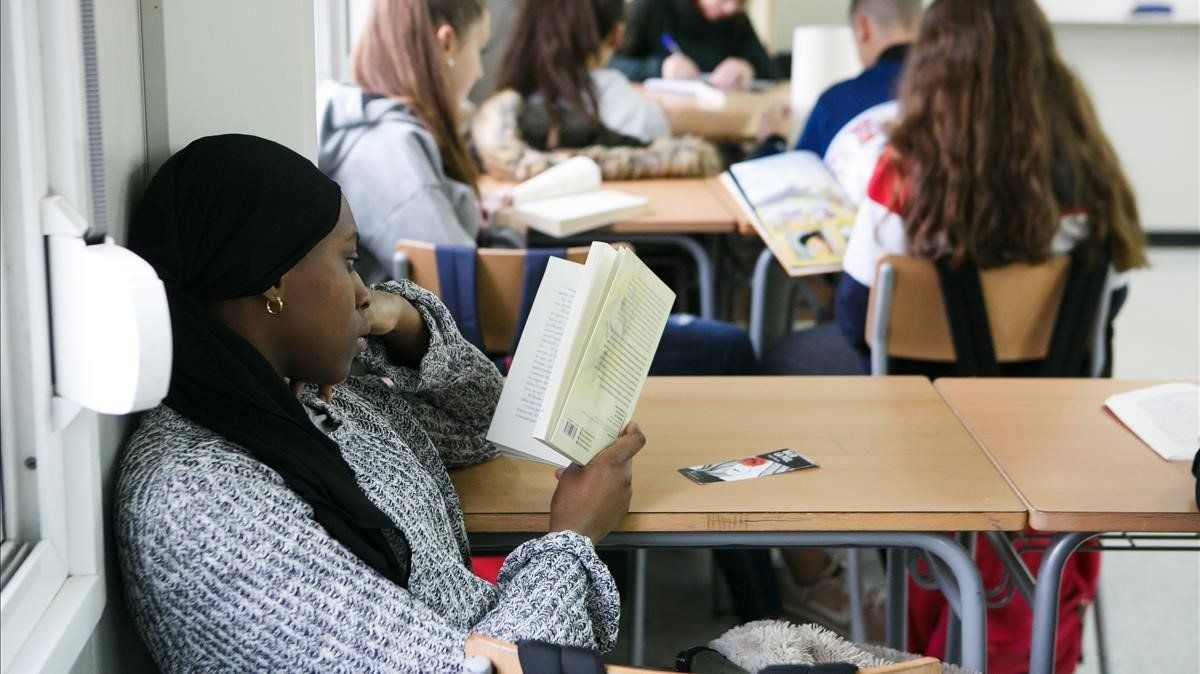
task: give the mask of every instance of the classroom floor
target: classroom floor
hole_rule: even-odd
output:
[[[1104,601],[1109,672],[1116,674],[1151,672],[1162,674],[1195,674],[1200,671],[1200,553],[1106,553],[1102,568],[1101,590]],[[1119,378],[1200,379],[1200,249],[1152,249],[1150,269],[1132,275],[1129,299],[1116,321],[1115,376]],[[706,643],[737,623],[732,614],[714,612],[714,600],[728,608],[728,599],[716,599],[711,578],[712,566],[708,552],[692,550],[661,550],[649,554],[646,665],[672,669],[674,657],[681,649]],[[1095,636],[1089,619],[1083,661],[1077,674],[1099,674]],[[609,660],[629,663],[629,623],[627,610],[622,623],[622,637]]]

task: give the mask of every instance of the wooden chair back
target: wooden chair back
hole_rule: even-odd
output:
[[[871,290],[867,315],[866,338],[873,351],[882,337],[882,352],[888,356],[938,362],[955,362],[955,353],[935,267],[930,261],[906,256],[887,256],[878,264],[876,282]],[[1039,265],[1019,263],[982,271],[980,277],[997,362],[1040,360],[1046,356],[1066,282],[1070,257],[1057,256]]]
[[[484,349],[488,353],[506,353],[511,346],[521,307],[521,298],[526,251],[522,249],[494,249],[480,248],[476,257],[476,278],[477,308]],[[441,297],[435,244],[410,240],[400,240],[395,249],[408,257],[408,279]],[[567,249],[567,259],[580,264],[585,263],[590,247],[573,247]]]
[[[482,655],[491,661],[494,674],[523,674],[518,655],[517,645],[480,635],[472,634],[466,642],[466,655]],[[941,674],[941,664],[936,658],[921,658],[913,661],[873,668],[859,669],[859,674]],[[616,665],[606,665],[605,670],[606,674],[642,674],[671,671]]]

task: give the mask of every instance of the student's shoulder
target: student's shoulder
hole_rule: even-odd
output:
[[[284,484],[280,476],[253,458],[237,444],[163,405],[146,414],[128,444],[121,465],[119,481],[119,496],[124,512],[151,515],[162,510],[167,503],[182,506],[189,503],[216,501],[215,497],[221,494],[261,492]]]
[[[386,166],[394,167],[393,171],[399,171],[419,179],[421,184],[441,182],[442,178],[440,151],[433,136],[427,128],[404,108],[390,111],[382,115],[366,136],[356,143],[354,151],[360,153],[361,160],[382,169]]]
[[[827,88],[818,98],[817,105],[831,110],[836,109],[841,110],[856,107],[860,109],[867,107],[865,100],[870,92],[870,88],[860,75],[836,83]]]
[[[634,91],[632,83],[626,75],[620,71],[614,68],[598,68],[590,71],[590,76],[597,93],[601,97],[606,93],[617,92]]]

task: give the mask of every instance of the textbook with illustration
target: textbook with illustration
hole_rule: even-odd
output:
[[[1200,386],[1188,383],[1171,383],[1158,385],[1114,395],[1105,400],[1105,405],[1124,425],[1164,459],[1172,461],[1191,461],[1200,448]]]
[[[528,316],[487,435],[505,454],[560,466],[588,463],[595,455],[613,443],[632,416],[676,295],[629,249],[616,249],[606,243],[594,242],[584,265],[551,257]]]
[[[644,197],[614,190],[601,190],[602,180],[601,168],[592,159],[585,157],[573,157],[516,186],[512,191],[513,205],[504,215],[505,224],[524,225],[554,237],[566,237],[642,214],[648,210],[648,200]]]
[[[737,201],[760,236],[790,276],[840,271],[842,259],[857,210],[834,176],[816,154],[808,151],[793,151],[734,164],[721,176],[722,182]]]

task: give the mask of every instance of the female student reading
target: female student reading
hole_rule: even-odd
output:
[[[302,157],[272,141],[234,135],[199,139],[171,157],[155,175],[131,224],[128,246],[152,264],[168,289],[174,351],[170,390],[164,404],[143,417],[121,464],[115,532],[132,619],[164,671],[460,671],[468,635],[478,633],[508,640],[529,638],[606,650],[616,638],[619,602],[614,582],[592,547],[628,511],[631,460],[645,440],[634,424],[596,461],[564,471],[551,503],[550,533],[519,546],[505,561],[496,587],[472,574],[462,513],[446,467],[478,463],[496,453],[484,437],[502,382],[493,364],[461,337],[443,305],[429,293],[405,281],[367,288],[356,271],[358,231],[340,188]]]
[[[834,313],[846,339],[862,348],[867,301],[878,261],[887,254],[910,255],[985,268],[1020,262],[1038,263],[1081,246],[1091,260],[1109,259],[1118,273],[1146,265],[1143,237],[1134,196],[1085,91],[1058,54],[1050,25],[1034,0],[937,0],[927,9],[898,91],[901,115],[874,173],[849,242]],[[1057,671],[1074,671],[1082,636],[1080,607],[1095,591],[1099,562],[1095,554],[1074,555],[1064,575]],[[1007,606],[989,611],[989,667],[992,672],[1023,672],[1028,658],[1030,615],[1020,597]],[[945,605],[931,596],[913,592],[909,643],[937,655],[944,643]],[[986,587],[995,585],[1002,568],[988,546],[980,546],[979,563]],[[1122,286],[1114,298],[1114,313],[1125,294]],[[928,364],[914,364],[917,372],[933,373]],[[1036,569],[1037,554],[1024,557]]]
[[[390,277],[395,241],[407,238],[442,244],[473,245],[482,239],[483,244],[512,245],[521,243],[511,231],[486,229],[476,188],[477,169],[460,132],[459,107],[481,74],[480,51],[489,38],[489,19],[483,0],[375,0],[352,55],[355,85],[328,83],[321,88],[320,168],[341,185],[358,218],[363,244],[361,271],[366,282],[378,282]]]

